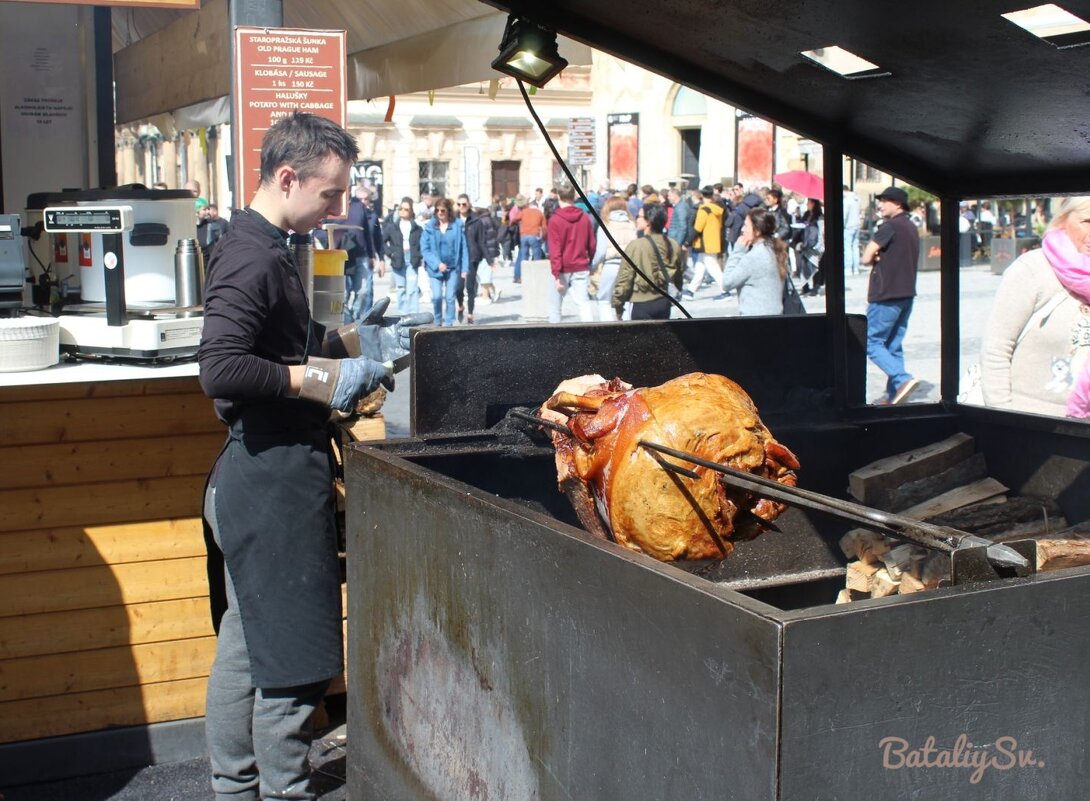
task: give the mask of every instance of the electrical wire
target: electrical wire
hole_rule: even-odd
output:
[[[536,112],[525,87],[521,79],[516,78],[516,82],[531,116],[537,125],[547,144],[575,191],[586,206],[588,212],[598,223],[602,231],[621,256],[644,281],[679,310],[687,318],[692,320],[692,316],[678,300],[670,295],[668,291],[661,288],[638,267],[614,238],[595,208],[590,202],[554,144],[545,126]]]

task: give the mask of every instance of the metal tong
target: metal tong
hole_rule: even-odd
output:
[[[637,443],[644,448],[719,472],[724,482],[757,493],[764,497],[820,512],[930,549],[951,553],[962,548],[985,547],[988,560],[995,566],[1010,568],[1029,568],[1029,560],[1012,548],[950,527],[933,525],[800,488],[784,485],[766,478],[718,464],[686,452],[643,440]],[[692,471],[661,459],[659,463],[664,467],[684,475],[692,475]]]

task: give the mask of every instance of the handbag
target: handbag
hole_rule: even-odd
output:
[[[806,310],[800,297],[793,283],[790,275],[787,275],[784,282],[782,297],[783,308],[782,315],[795,315],[806,314]]]

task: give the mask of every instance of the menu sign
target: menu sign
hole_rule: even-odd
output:
[[[346,31],[333,31],[275,28],[237,27],[235,31],[234,97],[236,106],[235,161],[235,203],[240,207],[250,202],[259,185],[261,140],[267,129],[280,118],[297,111],[307,112],[328,118],[343,126],[346,122]]]
[[[595,120],[591,117],[568,119],[568,163],[572,166],[582,166],[594,164],[596,159]]]

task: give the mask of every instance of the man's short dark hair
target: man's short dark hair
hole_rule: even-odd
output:
[[[564,182],[556,187],[555,190],[559,199],[565,202],[570,203],[574,202],[576,194],[574,187],[569,182]]]
[[[295,170],[299,178],[303,180],[317,173],[322,162],[332,154],[349,164],[357,161],[359,149],[355,138],[336,123],[321,116],[297,111],[277,121],[264,134],[261,148],[260,179],[263,184],[274,180],[275,170],[280,164],[288,164]]]

